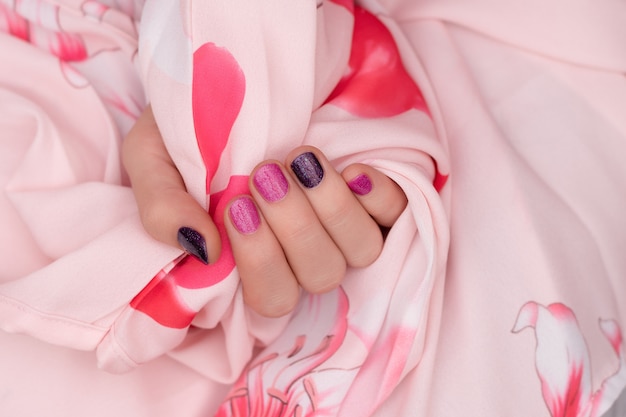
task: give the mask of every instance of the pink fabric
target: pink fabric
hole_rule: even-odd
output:
[[[0,52],[6,58],[0,66],[0,183],[5,191],[0,197],[0,329],[0,414],[171,416],[248,415],[601,416],[626,385],[623,342],[626,228],[626,168],[619,157],[626,154],[626,49],[626,7],[616,0],[589,8],[584,2],[422,1],[365,1],[357,8],[349,1],[244,3],[239,8],[222,1],[139,2],[14,1],[0,1]],[[143,85],[172,156],[191,194],[220,222],[228,197],[246,191],[247,174],[263,158],[280,158],[302,142],[320,147],[339,169],[355,161],[370,163],[394,179],[406,192],[410,205],[387,236],[383,254],[372,267],[349,271],[340,290],[321,296],[304,295],[295,313],[276,321],[258,317],[243,305],[236,270],[226,238],[222,258],[208,267],[150,239],[143,231],[119,161],[119,142],[145,103]]]

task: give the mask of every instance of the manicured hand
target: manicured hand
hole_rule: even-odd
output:
[[[369,166],[361,164],[351,165],[340,174],[332,166],[320,150],[310,147],[300,147],[291,152],[284,164],[279,161],[265,161],[254,169],[250,178],[250,190],[253,197],[241,196],[231,201],[225,221],[236,262],[240,273],[246,302],[261,314],[275,316],[284,314],[292,309],[297,301],[300,287],[312,293],[321,293],[334,289],[341,283],[347,267],[364,267],[375,261],[382,250],[383,240],[380,226],[391,226],[406,206],[406,199],[401,189],[385,175]]]
[[[281,316],[292,310],[297,302],[301,288],[313,293],[329,292],[341,283],[347,267],[364,267],[374,262],[382,250],[383,238],[380,226],[391,227],[406,206],[406,197],[398,185],[376,169],[363,164],[353,164],[338,174],[320,150],[312,147],[301,147],[292,151],[284,162],[273,160],[261,162],[250,175],[250,196],[244,195],[233,198],[229,203],[224,220],[241,279],[245,303],[264,316]],[[123,149],[123,159],[131,181],[145,229],[157,240],[182,248],[204,262],[217,261],[221,249],[219,233],[209,215],[187,192],[180,174],[168,154],[149,107],[126,138]]]

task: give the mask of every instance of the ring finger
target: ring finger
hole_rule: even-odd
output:
[[[344,179],[332,166],[321,151],[312,147],[302,147],[291,152],[294,157],[287,159],[294,176],[300,184],[300,188],[305,195],[321,223],[344,256],[348,265],[356,267],[363,267],[372,263],[378,256],[382,250],[383,242],[382,234],[378,225],[362,205],[347,185]]]

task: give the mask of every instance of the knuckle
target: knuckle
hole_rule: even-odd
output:
[[[352,201],[346,198],[339,199],[336,199],[331,206],[325,208],[323,212],[319,214],[320,220],[325,227],[329,229],[340,229],[352,222],[355,207]]]
[[[281,317],[294,309],[299,297],[299,291],[297,282],[285,260],[281,260],[277,254],[258,251],[257,253],[246,255],[245,265],[241,265],[240,270],[244,299],[245,304],[262,316],[271,317]]]
[[[280,294],[271,294],[265,297],[251,296],[244,296],[244,302],[251,308],[259,314],[265,317],[275,318],[283,316],[294,310],[298,300],[298,296],[287,296]]]
[[[281,277],[278,282],[271,283],[261,275],[255,274],[254,282],[243,282],[244,303],[261,315],[267,317],[280,317],[292,311],[295,307],[299,297],[299,293],[296,283],[291,281],[289,277]]]
[[[326,232],[318,220],[314,218],[301,218],[296,221],[292,222],[284,227],[277,236],[280,243],[285,253],[291,256],[291,259],[295,261],[299,257],[303,257],[307,258],[318,251],[321,244],[325,244]]]
[[[383,244],[382,234],[379,230],[378,233],[370,238],[362,240],[362,245],[356,248],[357,249],[346,256],[348,264],[352,267],[358,267],[356,268],[367,267],[376,261],[382,252]]]
[[[325,293],[333,290],[340,285],[345,275],[347,267],[345,259],[341,256],[334,260],[319,264],[319,268],[313,271],[306,279],[299,277],[301,286],[310,293],[317,294]]]
[[[145,229],[150,233],[159,230],[160,225],[162,225],[164,219],[167,218],[168,208],[167,202],[157,199],[151,199],[142,204],[139,210],[140,216]]]

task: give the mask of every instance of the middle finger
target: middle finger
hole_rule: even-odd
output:
[[[283,165],[276,161],[265,161],[252,172],[250,190],[265,219],[281,245],[290,266],[300,285],[306,290],[312,293],[320,293],[332,290],[339,285],[345,273],[346,262],[340,250],[324,228],[303,192],[290,175],[286,174]]]

